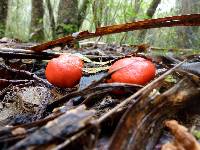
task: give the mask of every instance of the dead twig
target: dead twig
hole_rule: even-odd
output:
[[[42,83],[46,86],[48,87],[52,87],[52,85],[50,83],[39,77],[35,74],[25,70],[19,70],[11,68],[3,64],[0,64],[0,68],[1,67],[9,71],[14,73],[23,74],[36,80],[37,82]]]
[[[35,80],[10,80],[4,79],[0,79],[0,85],[2,86],[3,85],[8,86],[10,84],[16,85],[17,84],[23,84],[28,82],[32,82]]]
[[[30,50],[40,52],[47,49],[53,48],[53,47],[65,44],[72,42],[96,37],[105,35],[117,33],[130,31],[135,30],[147,29],[154,28],[166,27],[179,26],[199,26],[200,24],[200,14],[191,14],[189,15],[175,16],[163,18],[155,19],[149,19],[142,21],[140,21],[129,23],[124,24],[101,27],[97,28],[95,33],[90,32],[86,31],[75,33],[71,35],[61,38],[48,42],[38,45],[31,47]]]
[[[4,58],[5,59],[30,59],[45,60],[49,60],[53,58],[59,57],[61,55],[66,53],[50,52],[45,52],[37,53],[33,51],[29,50],[21,49],[2,48],[0,48],[0,57]],[[83,55],[86,57],[90,59],[95,60],[99,59],[106,60],[119,58],[122,56],[110,56],[104,55],[106,56],[87,55]]]

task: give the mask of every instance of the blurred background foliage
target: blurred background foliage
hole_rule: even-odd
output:
[[[155,18],[185,14],[200,13],[200,0],[0,0],[0,38],[4,37],[15,38],[27,42],[41,42],[57,38],[76,32],[85,30],[94,31],[98,27],[129,22],[146,19],[147,18]],[[149,43],[154,46],[169,48],[183,48],[200,49],[200,41],[199,39],[200,31],[199,27],[174,27],[170,28],[163,28],[129,32],[105,36],[98,40],[108,43],[131,44]],[[96,40],[95,38],[90,40]]]

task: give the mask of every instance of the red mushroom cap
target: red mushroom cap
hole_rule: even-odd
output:
[[[67,55],[61,55],[60,57],[50,60],[46,68],[46,70],[45,72],[47,80],[54,85],[60,87],[67,88],[71,88],[75,86],[79,81],[82,76],[83,61],[78,57],[77,56]]]
[[[127,83],[143,85],[147,83],[155,77],[156,68],[154,64],[150,61],[146,59],[139,57],[129,57],[131,58],[127,58],[121,59],[117,61],[109,68],[109,72],[113,72],[112,71],[122,67],[125,67],[117,71],[111,75],[111,79],[107,82],[116,82]]]

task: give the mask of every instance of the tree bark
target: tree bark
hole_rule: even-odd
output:
[[[57,36],[62,36],[78,31],[78,0],[60,0],[58,11],[58,18],[56,32],[59,35]]]
[[[34,41],[39,41],[44,40],[43,24],[43,19],[44,11],[43,4],[43,0],[32,0],[32,9],[31,24],[31,34],[30,39]]]
[[[157,8],[157,7],[161,1],[162,0],[153,0],[151,4],[150,5],[150,6],[147,11],[146,14],[149,18],[152,18]]]
[[[0,8],[0,37],[3,37],[5,32],[6,22],[7,17],[8,5],[8,0],[0,0],[0,5],[1,3]]]
[[[153,0],[150,5],[150,6],[147,11],[146,14],[146,15],[149,19],[152,18],[155,13],[155,12],[157,8],[157,7],[161,1],[162,0]],[[147,32],[147,30],[141,30],[138,34],[138,41],[139,43],[143,43]]]

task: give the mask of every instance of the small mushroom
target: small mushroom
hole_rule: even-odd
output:
[[[146,59],[139,57],[129,57],[131,58],[127,58],[121,59],[117,61],[109,68],[109,72],[111,72],[119,68],[123,68],[121,69],[120,69],[111,75],[111,79],[108,80],[108,82],[115,82],[128,83],[135,84],[144,85],[154,78],[155,77],[156,69],[155,65],[150,61]]]
[[[79,57],[70,55],[63,54],[65,55],[62,55],[49,61],[48,65],[47,65],[45,73],[46,75],[47,80],[54,85],[59,87],[66,88],[71,88],[78,84],[80,79],[82,76],[82,69],[84,64],[82,60]]]

